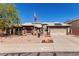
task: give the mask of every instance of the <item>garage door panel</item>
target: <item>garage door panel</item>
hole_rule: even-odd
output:
[[[56,29],[52,28],[50,29],[51,33],[58,34],[66,34],[66,29],[64,28],[54,28]]]

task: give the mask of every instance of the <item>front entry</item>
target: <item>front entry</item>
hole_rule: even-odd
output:
[[[34,28],[33,26],[24,26],[22,30],[22,35],[27,35],[25,34],[31,33],[32,35]]]

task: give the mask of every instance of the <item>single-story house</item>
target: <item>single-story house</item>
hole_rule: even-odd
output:
[[[55,22],[43,22],[41,23],[29,23],[21,24],[18,26],[16,26],[16,25],[7,29],[6,32],[7,33],[10,35],[17,35],[15,34],[26,35],[27,33],[31,33],[32,34],[36,32],[40,32],[41,34],[45,34],[43,33],[48,34],[46,33],[55,34],[70,34],[70,32],[71,28],[70,30],[71,25],[65,23]]]

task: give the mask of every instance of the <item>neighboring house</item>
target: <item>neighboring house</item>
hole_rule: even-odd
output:
[[[74,19],[76,20],[73,20],[65,22],[66,23],[70,24],[71,26],[71,34],[75,35],[79,35],[79,19]]]

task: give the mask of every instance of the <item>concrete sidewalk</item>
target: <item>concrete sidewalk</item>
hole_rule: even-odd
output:
[[[54,51],[53,46],[54,45],[50,43],[48,44],[43,44],[45,43],[41,44],[43,43],[38,43],[26,44],[6,44],[2,43],[1,45],[0,43],[0,53],[11,53],[24,52],[50,52]]]

